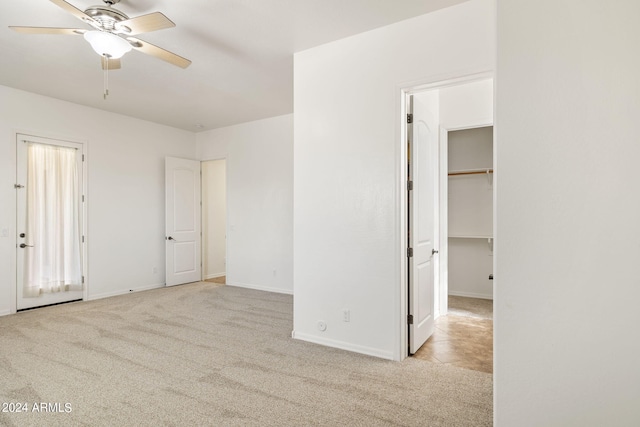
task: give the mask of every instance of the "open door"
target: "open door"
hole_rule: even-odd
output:
[[[166,229],[166,285],[170,286],[199,281],[202,279],[201,274],[201,192],[200,161],[167,157],[165,165],[165,183],[166,205],[165,215]]]
[[[435,245],[437,235],[438,201],[438,126],[437,111],[438,93],[434,92],[409,96],[408,142],[409,146],[409,182],[408,193],[409,255],[408,259],[409,283],[409,352],[413,355],[433,333],[435,317],[435,286],[436,282],[438,251]]]

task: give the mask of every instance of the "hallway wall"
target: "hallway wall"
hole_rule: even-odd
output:
[[[640,2],[633,0],[622,0],[612,3],[576,0],[556,1],[500,0],[498,4],[497,132],[497,195],[495,335],[495,417],[497,426],[628,426],[640,424],[640,383],[638,327],[640,323],[640,284],[638,264],[640,257],[640,198],[638,194],[638,160],[640,156],[640,78],[640,58],[635,41],[640,40]]]
[[[227,178],[227,261],[226,266],[227,284],[283,293],[293,293],[293,200],[293,115],[290,114],[203,132],[196,134],[199,160],[226,158]]]

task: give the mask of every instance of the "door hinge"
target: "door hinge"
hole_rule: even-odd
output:
[[[407,317],[407,323],[410,325],[414,324],[413,323],[413,315],[409,314]]]
[[[82,200],[83,204],[85,201],[85,197],[86,196],[82,195]]]
[[[413,181],[408,181],[407,183],[407,187],[408,191],[414,190],[413,189]]]
[[[407,256],[409,257],[413,257],[413,248],[408,248],[407,251]]]
[[[17,189],[24,188],[24,185],[18,184],[14,184],[14,188]]]
[[[412,124],[413,122],[413,114],[407,114],[407,122],[408,124]]]
[[[86,155],[82,154],[82,159],[83,163],[85,160],[85,156]]]
[[[83,234],[82,239],[82,243],[86,242],[85,241],[85,237]]]
[[[83,285],[85,282],[85,278],[86,277],[82,276],[82,281]]]

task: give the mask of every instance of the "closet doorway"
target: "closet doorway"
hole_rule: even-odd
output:
[[[201,166],[202,178],[202,240],[203,280],[221,284],[226,283],[226,256],[227,250],[226,243],[227,209],[226,186],[226,159],[203,161]]]
[[[493,126],[488,126],[451,131],[446,134],[447,156],[448,264],[448,278],[447,313],[437,319],[432,340],[427,342],[415,356],[436,363],[443,363],[488,373],[493,372],[493,284],[492,280],[493,264]]]
[[[408,337],[405,342],[405,350],[416,357],[436,363],[451,364],[486,372],[492,372],[493,329],[492,325],[493,271],[493,112],[493,79],[489,74],[416,87],[404,92],[406,100],[412,97],[436,100],[430,103],[431,112],[438,120],[439,136],[437,142],[439,150],[438,177],[439,199],[435,203],[438,209],[436,225],[437,243],[437,270],[433,296],[435,321],[433,334],[420,349],[409,349],[412,316],[411,307],[412,292],[411,261],[406,265],[408,276],[404,279],[407,284]],[[409,123],[406,128],[409,139],[414,130]],[[407,235],[411,235],[411,221],[407,221]],[[411,184],[405,200],[411,200]]]

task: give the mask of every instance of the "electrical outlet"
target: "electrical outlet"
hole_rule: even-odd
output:
[[[343,311],[343,321],[346,322],[350,322],[350,310],[346,309],[344,310]]]

